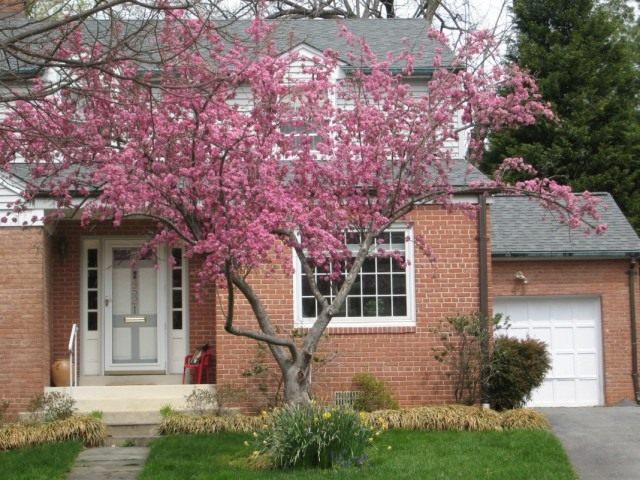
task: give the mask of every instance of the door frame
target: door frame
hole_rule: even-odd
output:
[[[167,247],[163,245],[158,247],[156,251],[158,258],[156,294],[157,322],[156,334],[157,350],[157,362],[142,364],[114,364],[112,356],[113,339],[112,320],[112,302],[107,300],[113,299],[112,269],[112,247],[139,247],[145,242],[145,238],[135,237],[125,238],[121,237],[115,238],[111,237],[102,241],[102,302],[101,309],[104,320],[103,339],[103,370],[104,374],[115,373],[167,373],[167,345],[168,341],[167,322],[168,312],[170,308],[168,294],[168,266]]]

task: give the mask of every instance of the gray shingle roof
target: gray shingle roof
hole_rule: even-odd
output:
[[[640,240],[610,194],[606,193],[594,194],[601,200],[603,205],[601,223],[608,224],[608,230],[602,235],[585,235],[583,229],[570,229],[566,225],[562,225],[548,212],[536,202],[524,197],[495,196],[491,209],[492,251],[494,257],[521,257],[525,256],[540,257],[566,256],[571,257],[587,257],[610,256],[619,257],[640,254]]]
[[[439,45],[427,37],[427,24],[423,19],[286,19],[275,21],[278,25],[274,33],[274,38],[277,50],[283,52],[302,43],[309,45],[317,50],[322,51],[328,48],[336,51],[342,60],[348,63],[347,53],[354,50],[340,35],[341,24],[345,26],[354,36],[365,38],[370,48],[382,59],[389,53],[395,56],[408,49],[416,54],[422,52],[421,58],[416,58],[415,68],[429,68],[433,66],[434,49]],[[232,24],[228,29],[236,35],[241,34],[248,25],[248,21],[239,21]],[[449,65],[452,59],[452,53],[447,48],[442,55],[442,65]]]
[[[408,49],[416,55],[415,68],[417,73],[427,73],[433,65],[434,50],[439,44],[427,36],[427,25],[423,19],[286,19],[268,21],[277,25],[272,36],[277,51],[283,53],[303,43],[321,51],[329,48],[338,52],[339,58],[349,64],[347,52],[357,50],[347,44],[340,34],[341,24],[358,37],[364,37],[372,50],[382,60],[389,52],[395,56]],[[154,69],[159,56],[159,47],[157,43],[157,35],[160,25],[156,22],[143,23],[138,20],[128,20],[123,24],[123,28],[119,35],[126,36],[134,32],[134,38],[128,38],[126,43],[129,49],[127,55],[135,59],[142,64],[146,62],[152,64]],[[0,75],[33,72],[33,68],[24,58],[18,59],[13,53],[0,49]],[[111,42],[110,24],[106,21],[90,20],[85,23],[85,37],[88,42],[97,42],[105,44]],[[35,26],[19,14],[10,17],[0,18],[0,41],[5,40],[25,28],[30,29]],[[250,41],[245,31],[249,24],[249,20],[240,20],[230,23],[227,19],[219,21],[224,36]],[[36,38],[30,37],[24,43],[24,47],[29,48],[39,43],[50,46],[55,43],[55,33],[51,32]],[[442,65],[449,65],[452,58],[451,50],[445,49],[442,54]]]

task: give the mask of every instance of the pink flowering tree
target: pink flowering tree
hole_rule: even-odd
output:
[[[162,243],[182,246],[187,257],[198,256],[204,259],[199,278],[226,290],[225,331],[266,343],[283,374],[285,399],[294,403],[309,401],[310,362],[326,329],[343,304],[367,256],[395,254],[376,249],[379,235],[424,202],[434,202],[447,209],[465,208],[471,216],[474,208],[452,202],[454,190],[449,179],[453,163],[452,152],[445,144],[467,130],[475,132],[470,147],[471,158],[481,150],[485,132],[516,124],[531,124],[539,117],[553,115],[540,99],[533,79],[515,68],[468,66],[491,45],[486,34],[475,34],[449,65],[441,66],[437,50],[427,94],[416,96],[402,78],[412,73],[414,58],[407,52],[396,57],[377,58],[364,41],[342,32],[352,51],[349,62],[358,67],[339,81],[334,80],[340,59],[333,50],[303,61],[294,54],[278,54],[270,41],[272,26],[256,20],[248,29],[249,43],[222,37],[211,23],[181,18],[176,11],[167,15],[161,40],[163,54],[156,71],[141,71],[135,62],[121,61],[78,72],[74,84],[55,95],[28,102],[18,102],[4,120],[0,148],[3,165],[19,157],[29,165],[33,180],[16,209],[24,208],[43,188],[58,202],[59,212],[81,207],[82,223],[110,221],[116,226],[130,216],[152,218],[157,230],[146,246],[150,249]],[[281,268],[290,273],[292,248],[319,307],[315,322],[298,340],[278,332],[249,275],[252,270]],[[535,179],[509,184],[502,179],[508,170],[532,173],[521,159],[508,159],[493,180],[473,185],[474,190],[506,191],[538,198],[564,222],[575,227],[587,216],[596,214],[594,201],[588,196],[577,197],[551,180]],[[239,295],[248,301],[256,318],[255,328],[239,327],[234,320],[234,303]],[[57,55],[83,59],[99,53],[72,35]],[[336,282],[332,302],[323,292],[313,272],[318,269]],[[348,233],[358,233],[356,247],[345,242]],[[416,244],[429,251],[425,239],[415,238]],[[293,75],[292,63],[298,65],[299,75]]]

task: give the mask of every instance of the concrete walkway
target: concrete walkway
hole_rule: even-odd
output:
[[[82,451],[78,457],[68,477],[69,480],[135,480],[143,468],[149,452],[149,447],[102,447],[100,448],[93,448]]]
[[[551,421],[554,432],[562,442],[581,480],[640,480],[640,408],[636,406],[623,407],[563,408],[539,408]]]

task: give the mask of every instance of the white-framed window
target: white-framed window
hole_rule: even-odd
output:
[[[330,328],[343,327],[415,326],[414,269],[412,232],[409,226],[394,226],[383,233],[375,247],[375,251],[395,252],[393,256],[373,254],[366,259],[341,311],[331,321]],[[294,255],[295,272],[294,283],[294,315],[296,328],[312,326],[321,307],[312,294],[298,260]],[[314,273],[319,288],[329,301],[333,300],[339,281],[330,280],[324,271],[316,268]],[[354,252],[359,246],[361,237],[356,233],[347,233],[347,241]]]

